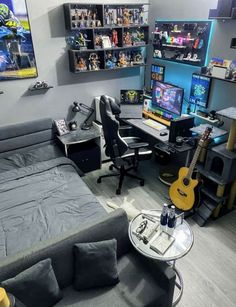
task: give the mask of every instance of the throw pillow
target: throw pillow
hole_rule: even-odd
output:
[[[117,247],[117,243],[116,239],[103,241],[87,243],[79,243],[74,246],[75,264],[75,275],[74,286],[76,290],[80,290],[97,287],[109,286],[114,285],[119,282],[119,279],[117,269],[117,260],[116,255]]]
[[[1,283],[1,286],[6,289],[7,292],[11,293],[27,306],[42,307],[47,307],[51,306],[55,304],[62,298],[62,294],[58,285],[51,263],[51,259],[47,259],[41,261],[12,278],[6,280]]]

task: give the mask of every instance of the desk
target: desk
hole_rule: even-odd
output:
[[[190,155],[192,148],[194,147],[187,144],[183,144],[183,146],[179,147],[175,146],[175,144],[173,143],[168,142],[169,136],[169,131],[167,128],[164,130],[159,131],[159,130],[156,129],[144,124],[143,121],[145,119],[129,119],[124,121],[126,122],[126,123],[133,126],[134,127],[146,134],[150,136],[154,139],[154,142],[161,142],[167,145],[174,147],[175,151],[178,153],[188,152],[187,153],[187,157],[185,163],[186,167],[189,163]],[[162,136],[160,134],[161,132],[165,132],[168,134],[164,136]]]
[[[75,162],[75,163],[84,173],[98,169],[101,167],[101,161],[100,138],[100,133],[94,127],[89,130],[84,130],[78,129],[67,134],[62,136],[56,136],[60,143],[63,147],[64,152],[66,156]]]

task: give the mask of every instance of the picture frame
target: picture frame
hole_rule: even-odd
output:
[[[61,136],[69,133],[70,131],[65,119],[57,119],[59,120],[54,120],[54,122],[58,135]]]
[[[1,58],[0,65],[0,81],[11,80],[15,80],[29,78],[36,78],[38,75],[31,31],[26,0],[2,0],[0,4],[1,8],[1,18],[0,33],[1,31],[0,40],[0,54]]]
[[[103,36],[101,37],[102,41],[102,47],[105,49],[113,48],[112,47],[111,41],[109,36]]]

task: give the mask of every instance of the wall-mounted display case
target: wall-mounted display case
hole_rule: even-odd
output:
[[[204,66],[206,59],[209,43],[212,25],[212,21],[155,21],[155,27],[153,45],[154,50],[153,55],[154,58],[177,62],[197,66]]]
[[[114,69],[141,66],[145,65],[146,57],[146,53],[145,49],[149,41],[149,26],[147,25],[148,15],[148,4],[110,4],[102,5],[88,4],[66,3],[64,7],[66,29],[69,31],[66,40],[68,46],[69,52],[70,70],[75,73],[93,71]]]

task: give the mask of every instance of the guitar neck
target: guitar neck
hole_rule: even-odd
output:
[[[192,161],[189,168],[187,176],[188,179],[191,179],[192,177],[193,172],[197,162],[199,156],[201,151],[202,146],[199,143],[198,146],[196,150]]]

